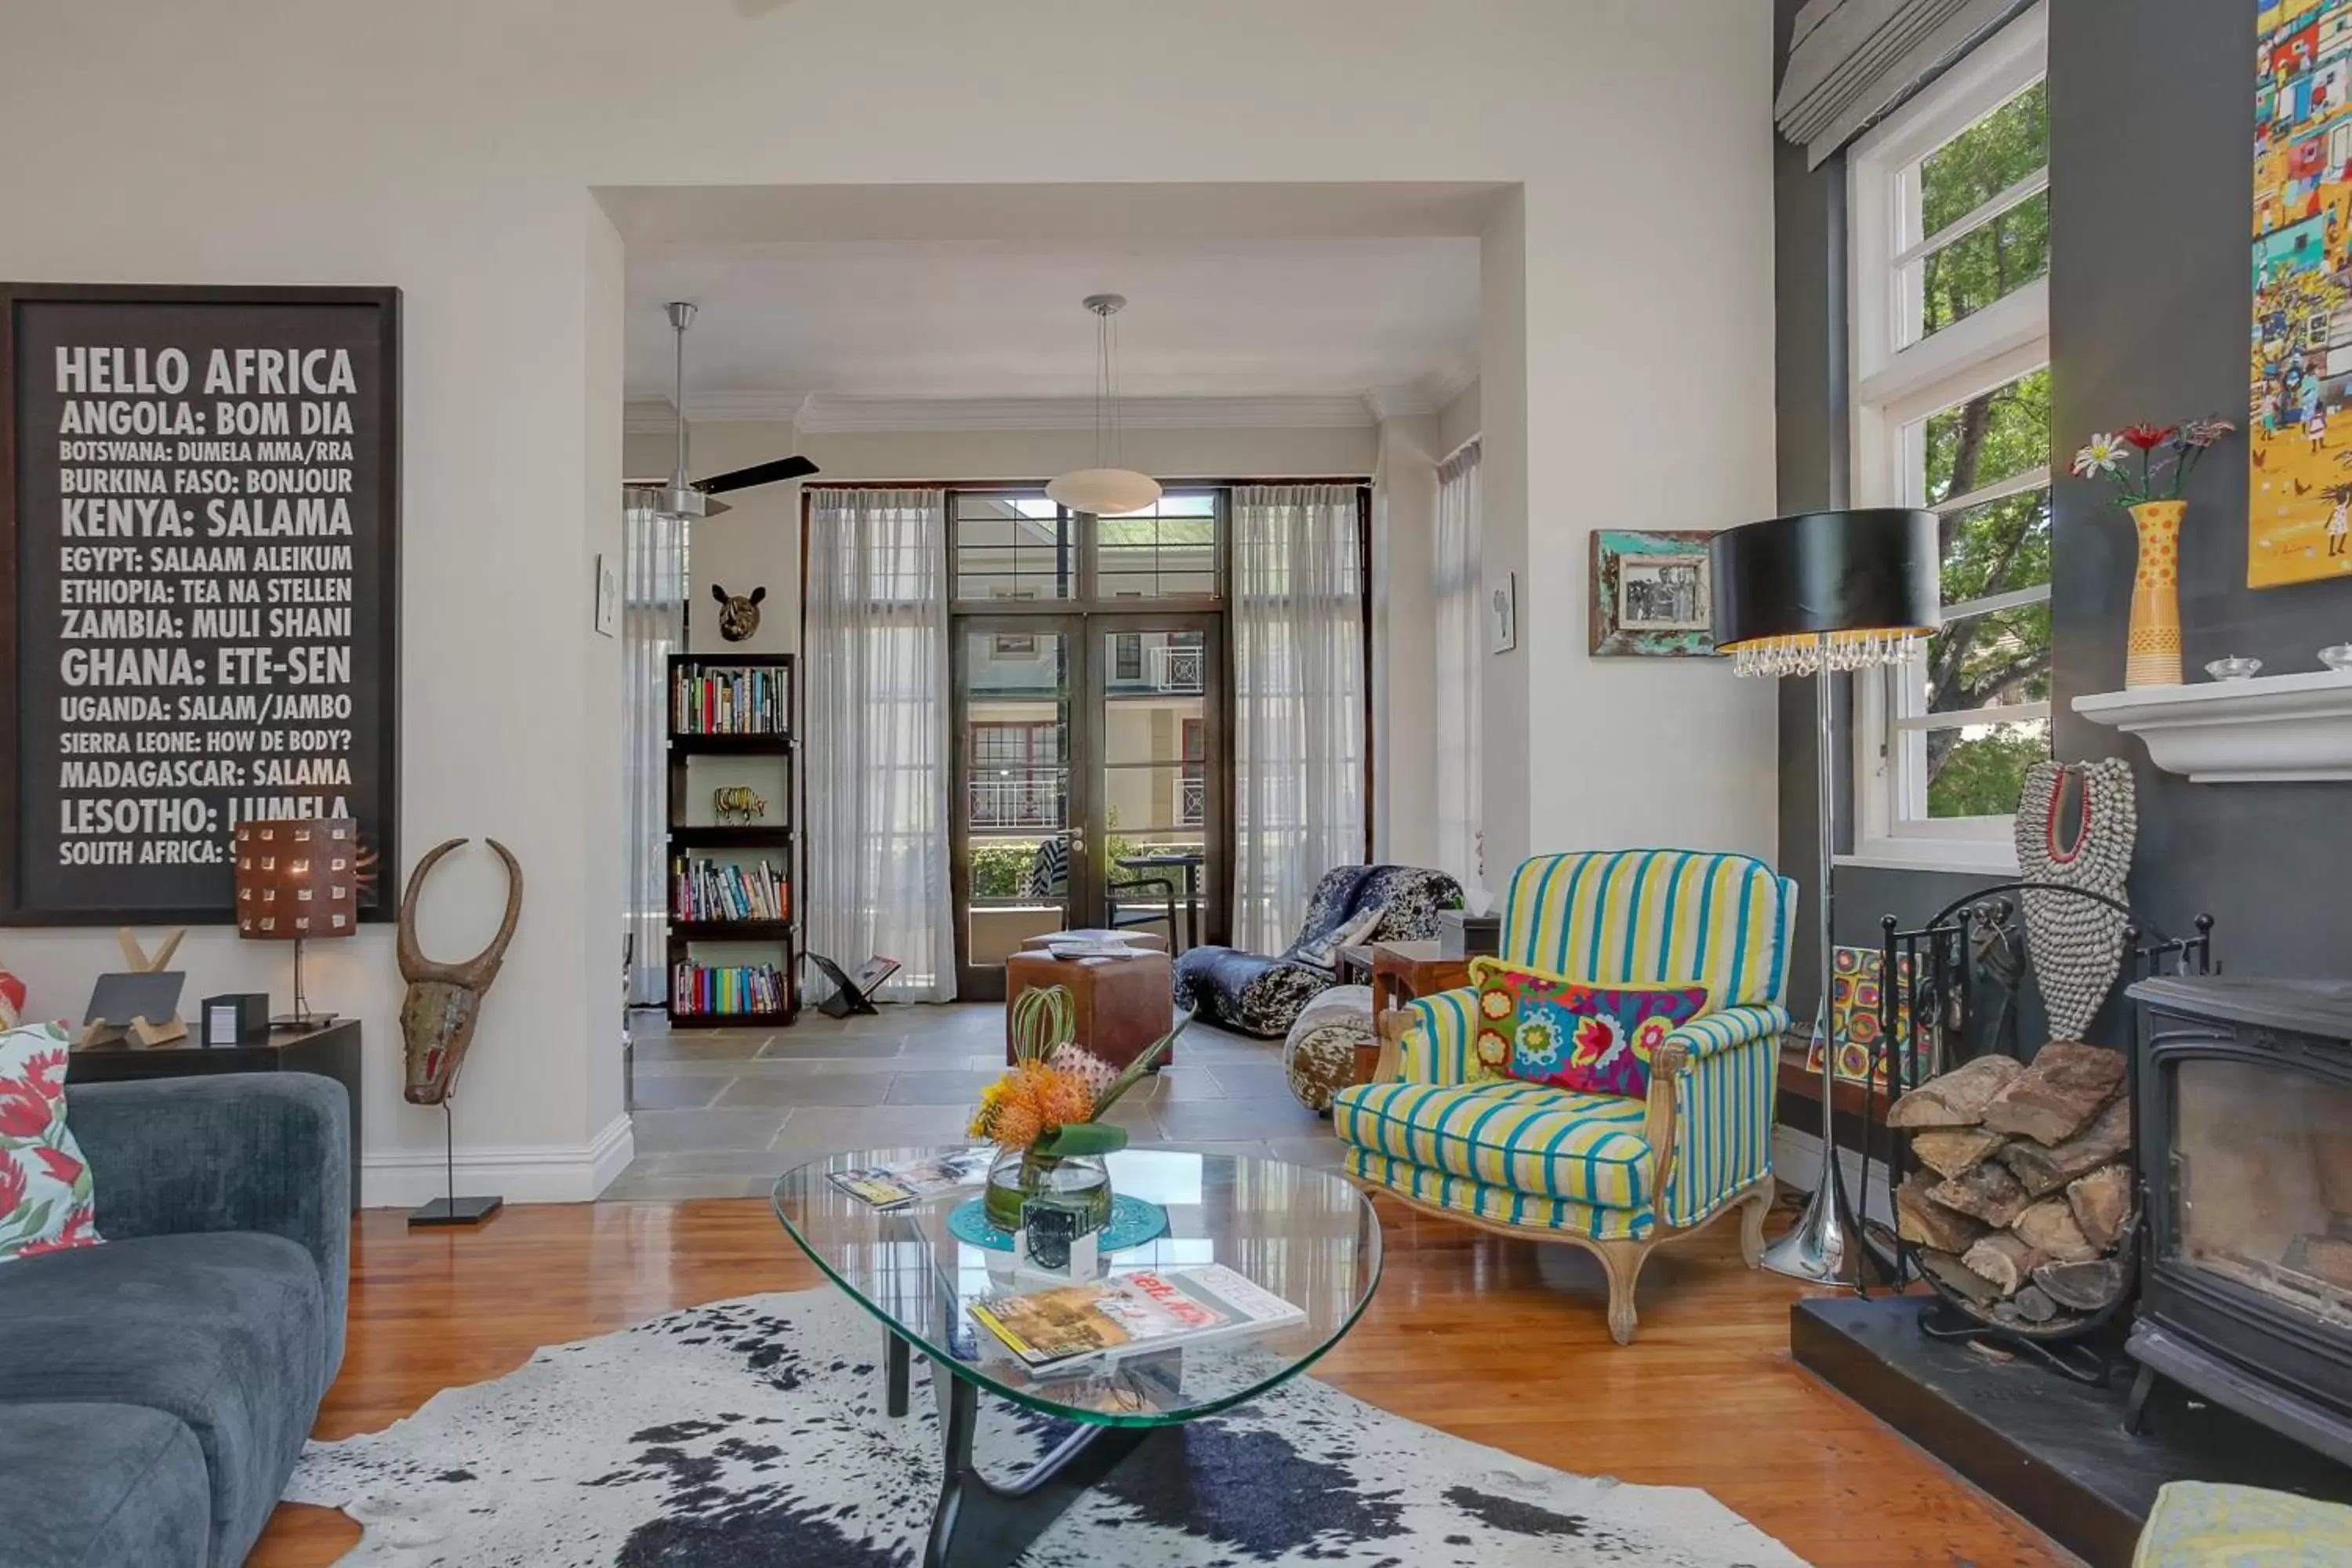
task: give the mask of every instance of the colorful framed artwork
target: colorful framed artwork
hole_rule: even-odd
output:
[[[1879,950],[1842,946],[1834,948],[1831,1027],[1837,1043],[1836,1077],[1843,1081],[1885,1083],[1885,1063],[1881,1062],[1874,1079],[1872,1063],[1884,1034],[1882,1018],[1884,957]],[[1906,1042],[1910,1041],[1910,960],[1904,958],[1897,994],[1897,1033]],[[1929,1039],[1927,1062],[1906,1061],[1905,1082],[1916,1084],[1938,1069],[1939,1043]],[[1823,1044],[1817,1028],[1808,1052],[1807,1071],[1821,1072]]]
[[[1606,530],[1593,531],[1591,542],[1591,653],[1596,657],[1713,657],[1716,652],[1711,633],[1711,583],[1706,545],[1712,534],[1702,531],[1638,531]]]
[[[2352,261],[2352,65],[2345,47],[2352,34],[2352,0],[2259,0],[2252,263],[2252,288],[2248,584],[2255,589],[2352,575],[2352,292],[2345,281]]]

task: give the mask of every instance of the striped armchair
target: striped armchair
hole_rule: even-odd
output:
[[[1413,1003],[1409,1027],[1375,1082],[1344,1089],[1333,1100],[1334,1124],[1352,1175],[1420,1208],[1507,1235],[1573,1242],[1599,1255],[1609,1277],[1609,1328],[1620,1344],[1633,1338],[1635,1283],[1651,1247],[1690,1234],[1743,1205],[1742,1252],[1752,1268],[1761,1253],[1763,1220],[1774,1195],[1770,1132],[1795,885],[1749,857],[1672,849],[1563,854],[1529,860],[1515,873],[1502,920],[1503,959],[1595,984],[1706,983],[1711,1009],[1674,1032],[1654,1056],[1647,1101],[1572,1092],[1496,1076],[1474,1054],[1476,992],[1460,989]]]

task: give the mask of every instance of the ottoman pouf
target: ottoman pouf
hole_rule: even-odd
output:
[[[1319,1114],[1328,1114],[1335,1092],[1357,1081],[1357,1047],[1377,1045],[1370,987],[1363,985],[1342,985],[1327,989],[1307,1002],[1287,1034],[1283,1057],[1287,1082],[1297,1100]]]

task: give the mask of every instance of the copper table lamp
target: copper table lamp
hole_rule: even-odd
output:
[[[291,941],[295,943],[293,1012],[271,1019],[273,1027],[309,1030],[329,1026],[336,1016],[310,1012],[302,981],[302,944],[306,940],[344,938],[356,934],[361,863],[357,823],[349,817],[249,821],[235,828],[234,853],[236,925],[242,939]]]

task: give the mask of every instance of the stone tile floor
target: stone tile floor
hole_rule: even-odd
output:
[[[982,1088],[1003,1072],[1003,1006],[998,1004],[885,1006],[877,1016],[836,1020],[809,1009],[791,1029],[667,1031],[659,1014],[637,1013],[630,1095],[637,1157],[604,1195],[604,1200],[764,1196],[781,1172],[808,1158],[849,1148],[965,1142],[964,1126]],[[1340,1152],[1328,1123],[1295,1101],[1283,1080],[1279,1042],[1258,1042],[1196,1023],[1178,1044],[1175,1062],[1127,1096],[1112,1112],[1139,1143],[1265,1155],[1335,1168]]]

